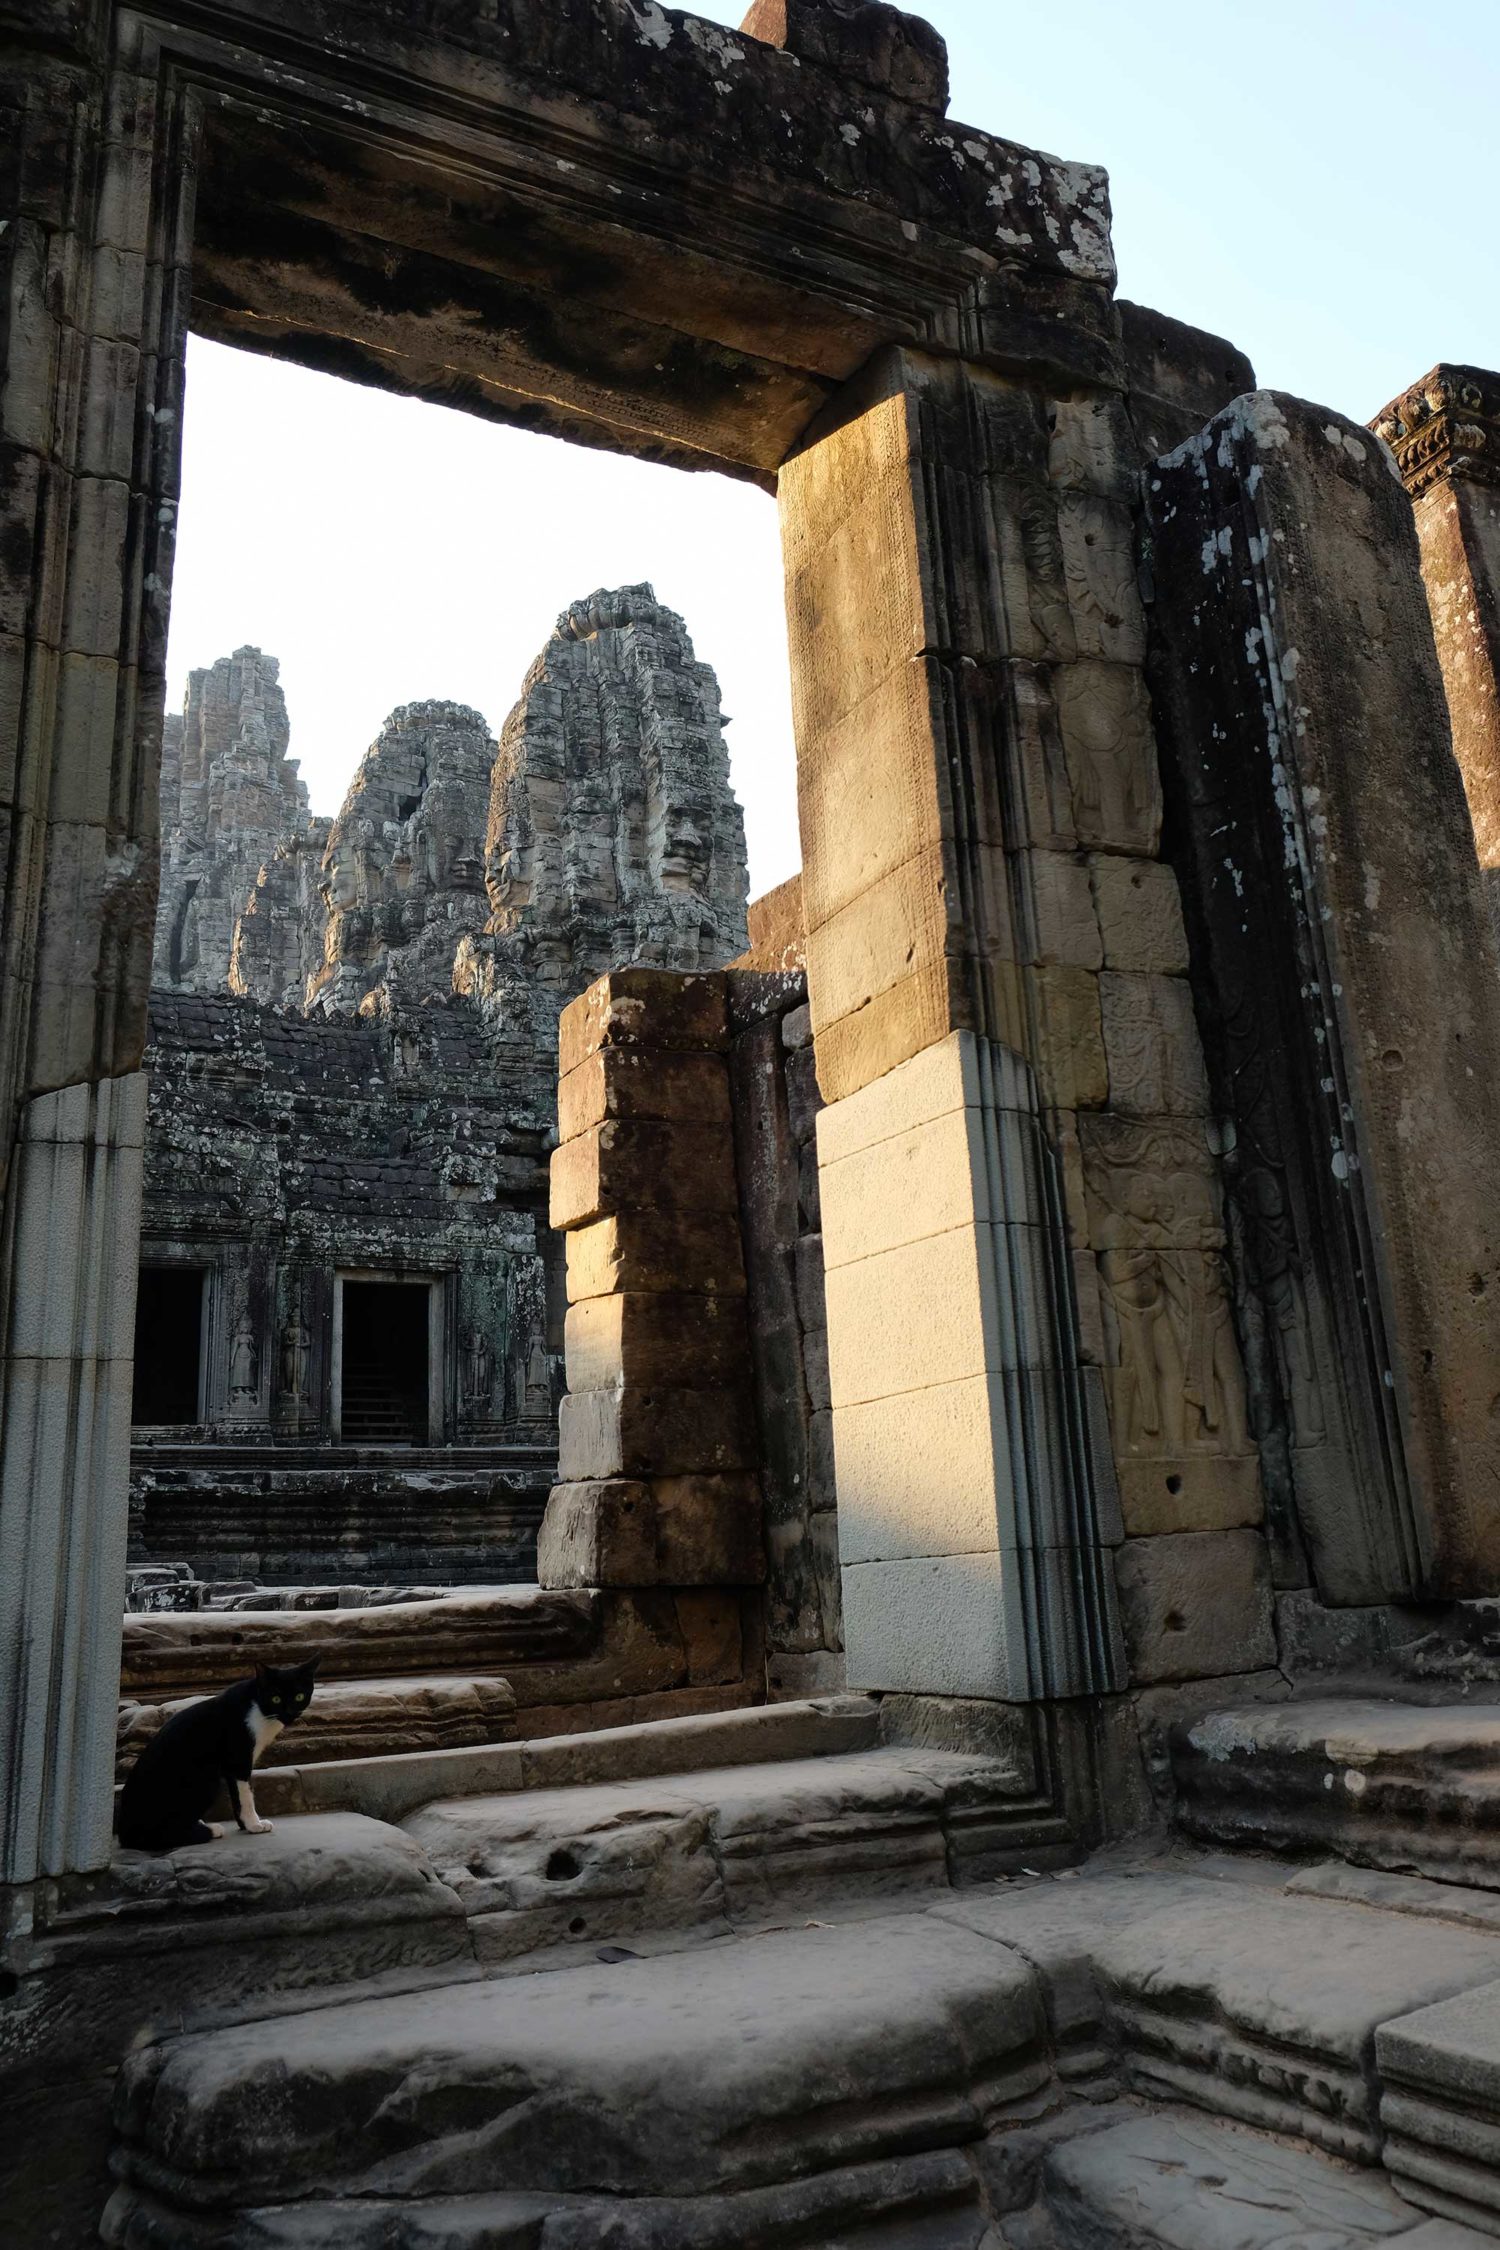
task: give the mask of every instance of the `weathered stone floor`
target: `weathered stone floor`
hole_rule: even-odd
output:
[[[418,1863],[454,1955],[417,1990],[327,1991],[256,2020],[161,2038],[126,2059],[116,2105],[116,2178],[104,2238],[124,2250],[440,2250],[742,2250],[750,2244],[848,2250],[1362,2250],[1473,2250],[1500,2235],[1500,1930],[1473,1906],[1491,1894],[1403,1875],[1190,1852],[993,1881],[990,1849],[1019,1783],[1003,1761],[878,1742],[874,1706],[851,1697],[544,1745],[507,1780],[435,1793],[463,1753],[416,1759],[401,1827],[362,1822],[408,1883]],[[323,1829],[311,1815],[277,1825],[279,1851]],[[241,1839],[219,1866],[251,1865],[257,1839]]]

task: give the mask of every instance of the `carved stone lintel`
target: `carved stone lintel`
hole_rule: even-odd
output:
[[[1415,499],[1439,481],[1460,478],[1500,489],[1500,373],[1441,363],[1373,419],[1369,427],[1390,446],[1407,491]]]

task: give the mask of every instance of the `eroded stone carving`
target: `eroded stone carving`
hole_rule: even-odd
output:
[[[237,921],[263,864],[284,846],[300,846],[310,829],[306,786],[298,776],[297,761],[286,756],[291,732],[276,658],[248,645],[190,674],[183,710],[164,721],[161,794],[163,835],[161,888],[153,963],[153,984],[175,990],[221,990],[228,984]]]
[[[1111,664],[1084,662],[1058,668],[1053,679],[1079,839],[1095,847],[1149,856],[1155,853],[1161,820],[1161,795],[1155,745],[1144,684],[1138,671]]]
[[[1457,476],[1500,489],[1500,379],[1493,373],[1466,366],[1441,364],[1384,409],[1371,426],[1391,448],[1407,488],[1414,498],[1441,480]]]
[[[506,1038],[549,1039],[561,1005],[603,970],[624,960],[686,970],[717,967],[746,947],[746,869],[742,818],[728,785],[728,759],[715,675],[696,659],[682,619],[658,603],[647,585],[594,594],[565,612],[503,728],[489,800],[483,869],[490,913],[483,932],[460,941],[454,963],[454,986],[477,1002],[489,1026]]]
[[[418,994],[451,990],[454,952],[464,933],[482,927],[486,912],[481,845],[495,746],[481,714],[456,703],[430,701],[401,706],[389,717],[359,767],[328,835],[316,884],[324,915],[322,964],[310,980],[308,1011],[347,1016],[368,1007],[389,1009],[394,991],[403,986]]]

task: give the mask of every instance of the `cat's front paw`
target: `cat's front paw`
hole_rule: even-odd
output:
[[[209,1839],[217,1841],[223,1839],[226,1832],[225,1828],[222,1824],[207,1822],[203,1824],[206,1827]]]
[[[246,1823],[247,1833],[262,1835],[273,1833],[274,1822],[253,1815]]]

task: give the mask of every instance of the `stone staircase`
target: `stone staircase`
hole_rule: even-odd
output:
[[[1480,1890],[1344,1866],[1292,1870],[1263,1850],[1097,1859],[1080,1868],[1026,1824],[1033,1780],[1020,1760],[899,1739],[894,1706],[848,1696],[388,1762],[366,1794],[388,1817],[338,1810],[279,1819],[275,1833],[148,1865],[139,1880],[232,1894],[278,1867],[279,1896],[339,1887],[342,1938],[325,1973],[259,1996],[257,2020],[189,2025],[136,2044],[120,2072],[106,2241],[128,2250],[704,2250],[1176,2250],[1477,2250],[1500,2235],[1500,1924],[1472,1911]],[[1198,1722],[1179,1754],[1216,1763],[1211,1722]],[[418,1960],[402,1966],[401,1928],[419,1933]]]
[[[746,1706],[763,1694],[762,1683],[746,1676],[737,1599],[713,1589],[665,1595],[552,1591],[532,1585],[461,1589],[369,1608],[166,1611],[127,1615],[123,1637],[117,1780],[164,1720],[187,1702],[247,1675],[258,1662],[287,1666],[318,1658],[318,1687],[312,1706],[280,1749],[287,1763],[262,1778],[268,1810],[363,1809],[370,1761],[488,1746],[590,1726],[603,1727]],[[340,1768],[302,1786],[304,1771]]]

